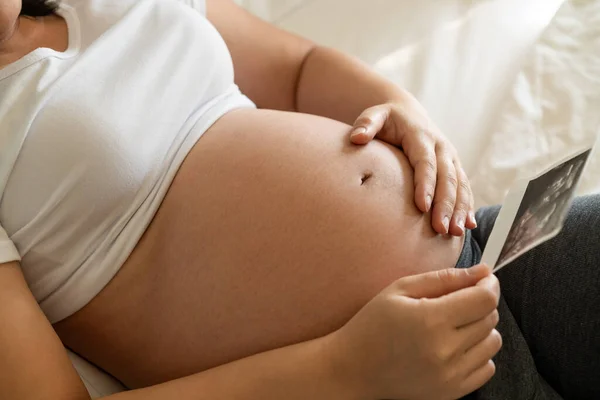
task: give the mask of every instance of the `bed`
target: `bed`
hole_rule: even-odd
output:
[[[522,176],[534,175],[557,160],[593,142],[598,135],[600,122],[600,73],[600,27],[600,0],[447,0],[443,2],[432,0],[238,0],[244,7],[279,26],[358,56],[398,84],[409,89],[426,106],[433,118],[458,148],[466,170],[473,182],[477,205],[500,203],[513,181]],[[94,399],[123,389],[119,383],[75,355],[69,354]],[[581,194],[600,191],[600,155],[595,151],[579,189]]]

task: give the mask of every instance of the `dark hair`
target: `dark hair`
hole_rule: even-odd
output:
[[[24,16],[35,17],[39,17],[46,16],[52,14],[56,10],[58,6],[57,2],[50,0],[22,0],[22,7],[20,15]]]

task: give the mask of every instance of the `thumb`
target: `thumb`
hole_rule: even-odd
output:
[[[464,269],[460,268],[455,268],[440,270],[418,275],[402,278],[396,282],[396,288],[402,292],[402,295],[413,298],[437,298],[462,289],[473,286],[482,279],[491,274],[491,268],[484,264],[480,264],[473,267]]]
[[[385,123],[389,116],[389,110],[387,106],[383,105],[380,105],[369,108],[361,113],[354,123],[350,138],[353,144],[362,145],[366,144],[374,139],[378,132],[384,127]]]

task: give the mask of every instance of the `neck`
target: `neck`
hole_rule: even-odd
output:
[[[14,62],[20,58],[40,47],[48,48],[63,52],[67,50],[68,44],[68,28],[65,20],[55,15],[51,15],[45,17],[33,18],[21,16],[9,34],[4,35],[5,39],[0,39],[0,68]]]
[[[40,20],[27,17],[20,16],[15,22],[13,27],[4,34],[2,39],[0,39],[0,68],[17,60],[28,52],[32,50],[32,42],[31,38],[35,36],[40,28]]]
[[[4,32],[0,33],[0,57],[4,54],[9,53],[12,46],[13,38],[17,33],[19,29],[20,22],[20,18],[17,18],[13,24]]]

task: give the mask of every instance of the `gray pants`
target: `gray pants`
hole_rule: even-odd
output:
[[[498,328],[503,338],[503,347],[495,359],[497,370],[495,377],[479,390],[464,398],[471,400],[509,400],[600,399],[600,195],[577,198],[570,212],[563,230],[558,236],[522,256],[498,272],[502,293],[499,307],[500,321]],[[498,213],[499,206],[480,209],[477,214],[478,228],[469,233],[457,267],[466,268],[478,263]]]

